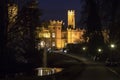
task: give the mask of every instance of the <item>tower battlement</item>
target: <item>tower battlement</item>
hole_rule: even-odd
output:
[[[53,25],[62,25],[63,21],[61,20],[50,20],[50,24]]]
[[[68,27],[70,27],[74,29],[75,27],[75,10],[68,10]]]
[[[68,14],[76,15],[75,14],[75,10],[68,10]]]

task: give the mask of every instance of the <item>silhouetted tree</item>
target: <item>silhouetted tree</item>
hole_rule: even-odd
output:
[[[82,19],[80,20],[83,27],[85,27],[87,31],[86,32],[84,35],[85,39],[87,40],[89,37],[89,42],[87,43],[88,47],[89,54],[91,54],[93,56],[97,54],[98,54],[97,49],[99,48],[104,49],[105,47],[104,39],[102,33],[102,26],[100,14],[99,15],[100,8],[98,0],[85,0],[85,1],[83,0],[83,4],[84,3],[82,8],[83,8],[81,12],[82,12],[81,15],[82,13],[81,17],[82,15],[84,16],[80,18]]]
[[[38,66],[39,64],[38,65],[39,57],[37,51],[37,49],[35,47],[35,28],[39,25],[41,12],[40,11],[38,7],[38,5],[36,1],[34,0],[33,1],[24,6],[21,10],[17,17],[16,22],[12,26],[9,31],[8,34],[8,42],[7,46],[9,51],[8,53],[12,53],[13,54],[15,63],[17,67],[21,68],[21,70],[24,70],[24,66],[26,69],[27,70]],[[23,67],[19,67],[20,65]],[[19,63],[19,66],[18,65]]]
[[[97,49],[100,48],[102,49],[104,46],[104,39],[101,31],[102,29],[101,22],[99,14],[99,6],[95,0],[86,0],[88,7],[88,11],[87,26],[87,34],[89,38],[89,44],[88,42],[89,49],[89,53],[93,55],[97,54]]]
[[[107,51],[110,49],[108,48],[108,44],[104,44],[103,36],[102,35],[101,30],[104,29],[109,29],[110,31],[109,37],[110,35],[109,41],[113,43],[117,44],[118,48],[119,47],[120,37],[119,39],[120,35],[120,27],[119,29],[120,22],[119,24],[120,20],[120,13],[119,9],[120,5],[119,7],[120,1],[118,0],[82,0],[83,2],[83,4],[81,16],[82,16],[80,22],[82,25],[83,26],[87,27],[87,33],[83,36],[87,37],[88,35],[89,39],[89,43],[90,51],[91,53],[90,54],[94,53],[95,52],[91,50],[95,50],[95,48],[100,47],[102,48],[104,45],[105,53],[111,53]]]
[[[0,1],[0,13],[1,11],[0,15],[0,77],[2,74],[1,73],[5,73],[4,72],[7,62],[6,54],[7,48],[6,50],[7,36],[7,25],[8,21],[6,20],[8,20],[8,16],[7,5],[7,1]]]

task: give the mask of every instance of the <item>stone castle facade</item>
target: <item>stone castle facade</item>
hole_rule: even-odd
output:
[[[85,33],[85,29],[76,28],[75,25],[75,11],[73,10],[68,10],[68,25],[66,29],[66,30],[61,29],[63,28],[63,21],[55,20],[50,20],[48,27],[49,28],[45,28],[44,25],[39,33],[39,35],[38,35],[41,40],[40,41],[39,46],[38,44],[39,48],[44,47],[44,44],[46,44],[46,46],[51,48],[54,47],[58,49],[64,48],[67,44],[72,43],[80,43],[85,42],[83,35]]]

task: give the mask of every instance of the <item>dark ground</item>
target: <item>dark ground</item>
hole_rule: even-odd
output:
[[[39,77],[34,75],[32,76],[17,76],[13,78],[6,77],[6,80],[120,80],[120,76],[117,74],[112,70],[108,69],[109,68],[104,65],[100,63],[97,63],[85,58],[80,56],[81,55],[65,54],[61,54],[57,53],[55,54],[48,54],[48,67],[57,67],[64,68],[63,71],[52,75],[48,76]],[[5,80],[4,78],[3,80]]]

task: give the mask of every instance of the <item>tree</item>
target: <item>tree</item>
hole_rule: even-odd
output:
[[[103,38],[101,30],[102,30],[101,22],[100,17],[98,11],[99,13],[99,7],[95,1],[96,0],[87,0],[88,7],[89,7],[88,11],[87,26],[88,31],[86,32],[88,32],[89,40],[89,45],[88,43],[89,47],[89,51],[91,55],[92,53],[94,56],[97,52],[97,48],[102,48],[104,45],[104,40],[103,39],[105,38]]]
[[[93,52],[92,51],[93,49],[94,51],[97,46],[102,46],[100,47],[104,46],[104,50],[105,48],[107,52],[104,53],[111,53],[107,51],[109,50],[108,44],[112,42],[113,43],[117,44],[118,48],[120,45],[120,27],[119,29],[120,22],[119,24],[120,20],[120,13],[119,9],[120,5],[119,7],[120,1],[118,0],[85,0],[84,2],[84,6],[82,10],[83,10],[81,16],[85,15],[84,16],[86,17],[81,18],[82,25],[86,25],[84,26],[87,27],[87,33],[83,36],[87,37],[88,35],[89,39],[89,46],[91,49],[89,50],[92,50],[89,52],[95,53]],[[110,36],[109,40],[110,42],[106,44],[104,42],[103,37],[101,31],[103,29],[109,29],[110,31],[109,37]]]
[[[14,59],[16,64],[18,64],[25,65],[21,68],[24,69],[23,67],[29,67],[26,70],[30,68],[33,68],[38,66],[39,64],[37,65],[38,60],[39,56],[38,57],[37,51],[35,47],[35,30],[38,25],[39,25],[41,12],[40,11],[38,7],[37,2],[34,0],[31,1],[33,2],[30,2],[22,8],[20,12],[17,16],[16,22],[12,26],[9,31],[8,34],[8,42],[7,46],[10,53],[13,53]]]

